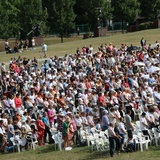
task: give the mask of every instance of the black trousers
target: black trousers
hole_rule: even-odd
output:
[[[52,138],[51,133],[49,127],[45,127],[44,134],[44,139],[45,141],[48,133],[49,139],[49,144],[51,142]]]
[[[114,154],[115,144],[115,138],[113,137],[109,137],[109,143],[110,141],[109,145],[110,151],[110,155],[112,158]]]

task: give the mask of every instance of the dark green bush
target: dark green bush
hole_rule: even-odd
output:
[[[139,30],[151,29],[155,26],[153,26],[153,22],[145,22],[140,24],[139,25]]]

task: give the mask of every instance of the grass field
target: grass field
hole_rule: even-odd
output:
[[[160,29],[153,29],[151,30],[146,30],[137,32],[121,34],[107,35],[109,36],[95,38],[83,39],[81,35],[81,37],[76,37],[66,38],[64,39],[64,43],[60,43],[60,38],[56,37],[54,37],[44,38],[44,42],[48,45],[48,54],[47,52],[48,57],[56,55],[59,56],[67,54],[71,54],[75,53],[75,52],[78,47],[81,48],[85,45],[89,46],[91,43],[93,46],[95,51],[97,51],[97,48],[101,45],[99,44],[103,44],[111,42],[118,48],[120,47],[121,43],[125,43],[129,46],[131,44],[140,46],[140,41],[143,36],[147,41],[147,44],[152,43],[150,44],[154,44],[156,40],[159,41],[160,37]],[[1,52],[0,55],[0,62],[5,61],[3,62],[7,62],[9,61],[11,57],[19,57],[17,56],[32,58],[35,56],[38,58],[39,58],[39,56],[38,52],[41,51],[41,47],[36,47],[36,49],[23,52],[24,53],[9,54],[5,54],[5,52]],[[4,43],[4,41],[1,41],[0,44]]]
[[[12,153],[0,155],[0,160],[106,160],[104,159],[113,160],[159,160],[160,158],[160,146],[156,147],[150,147],[148,151],[141,152],[139,151],[131,153],[123,153],[120,155],[116,155],[112,158],[111,159],[108,152],[98,153],[100,152],[90,152],[90,148],[88,147],[83,147],[75,148],[70,151],[54,151],[54,146],[52,145],[47,145],[49,146],[38,147],[35,151],[31,150],[19,153]]]

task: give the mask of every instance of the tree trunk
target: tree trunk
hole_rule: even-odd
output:
[[[63,43],[63,34],[61,34],[61,43]]]
[[[122,34],[124,34],[124,22],[122,18]]]

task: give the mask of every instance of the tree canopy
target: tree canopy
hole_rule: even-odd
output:
[[[157,17],[160,13],[160,0],[148,0],[150,1],[143,0],[139,0],[140,5],[141,15],[143,17],[147,20],[152,20],[157,19]]]
[[[22,0],[4,0],[0,2],[0,38],[6,38],[12,36],[16,37],[18,35],[23,39],[29,36],[37,36],[50,33],[56,33],[60,35],[62,41],[63,43],[63,36],[66,36],[74,30],[75,25],[86,24],[89,26],[90,31],[93,31],[98,25],[105,26],[109,20],[118,21],[124,22],[124,21],[132,23],[136,20],[138,16],[144,17],[145,21],[152,21],[157,19],[158,14],[160,17],[160,0],[148,0],[150,1],[142,0],[81,0]]]

